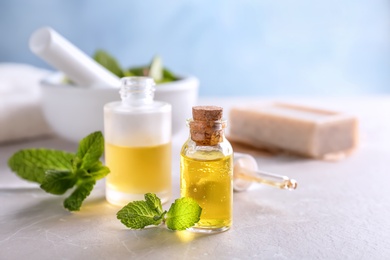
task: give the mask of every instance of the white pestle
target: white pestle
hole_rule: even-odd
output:
[[[118,77],[99,64],[63,37],[53,29],[49,27],[42,27],[34,32],[31,36],[29,42],[29,46],[32,52],[57,69],[63,72],[74,82],[79,86],[84,87],[119,87],[120,83]]]

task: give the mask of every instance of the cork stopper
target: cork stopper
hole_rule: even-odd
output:
[[[223,134],[224,122],[221,121],[223,112],[223,110],[221,107],[213,106],[196,106],[192,108],[193,120],[189,123],[190,129],[191,138],[197,145],[201,145],[208,146],[215,145],[223,141]]]
[[[217,121],[222,119],[222,116],[223,110],[221,107],[213,106],[196,106],[192,108],[192,110],[193,120],[198,121]]]

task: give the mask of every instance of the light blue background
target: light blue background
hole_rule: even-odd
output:
[[[177,73],[197,75],[201,82],[200,94],[204,96],[255,95],[344,95],[390,93],[390,21],[390,3],[385,0],[325,0],[274,0],[244,1],[216,0],[212,1],[146,0],[140,1],[112,0],[108,1],[98,0],[0,0],[0,61],[22,62],[48,68],[44,62],[29,52],[27,43],[32,32],[43,25],[51,26],[88,54],[92,54],[97,48],[102,48],[117,56],[123,66],[141,65],[149,62],[154,54],[160,54],[167,66]]]

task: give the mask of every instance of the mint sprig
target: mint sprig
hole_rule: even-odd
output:
[[[45,149],[25,149],[17,152],[9,159],[8,164],[12,171],[22,178],[34,182],[39,183],[41,188],[50,194],[61,195],[76,186],[75,190],[64,202],[64,207],[71,211],[78,211],[86,197],[90,194],[97,180],[106,176],[111,171],[105,166],[103,166],[99,160],[103,153],[104,149],[104,139],[102,133],[99,131],[90,134],[80,141],[78,149],[75,154],[57,150]]]
[[[144,201],[137,201],[131,202],[122,208],[117,214],[117,218],[127,227],[131,229],[142,229],[148,226],[153,225],[157,226],[162,223],[166,223],[167,227],[172,230],[184,230],[191,227],[199,221],[202,209],[194,199],[185,197],[176,200],[171,206],[168,212],[162,210],[161,200],[156,195],[151,193],[146,193]]]

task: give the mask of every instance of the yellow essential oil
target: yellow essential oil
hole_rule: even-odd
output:
[[[153,100],[155,88],[155,81],[149,77],[125,77],[120,80],[121,84],[119,92],[122,100],[105,104],[104,109],[105,160],[110,172],[106,179],[106,200],[115,205],[123,206],[133,201],[144,200],[144,193],[154,193],[160,197],[162,204],[170,200],[171,190],[171,159],[172,107],[169,103]]]
[[[232,224],[232,210],[233,204],[232,200],[233,170],[233,150],[230,144],[224,135],[224,130],[226,126],[226,120],[222,119],[223,108],[215,106],[196,106],[192,108],[193,118],[186,121],[191,134],[182,147],[180,168],[181,176],[181,196],[195,199],[202,209],[199,222],[189,229],[190,231],[208,233],[221,232],[229,229]]]
[[[211,152],[201,158],[191,158],[184,155],[181,156],[181,197],[190,197],[196,200],[202,209],[200,220],[194,227],[204,229],[224,229],[230,227],[232,223],[232,156],[223,156],[223,154],[216,152]]]
[[[142,200],[145,193],[156,193],[161,199],[163,204],[169,200],[171,188],[171,143],[154,146],[138,147],[126,147],[114,145],[107,143],[105,147],[106,151],[105,156],[106,164],[111,171],[106,180],[106,193],[107,199],[111,204],[124,205],[133,200]]]

